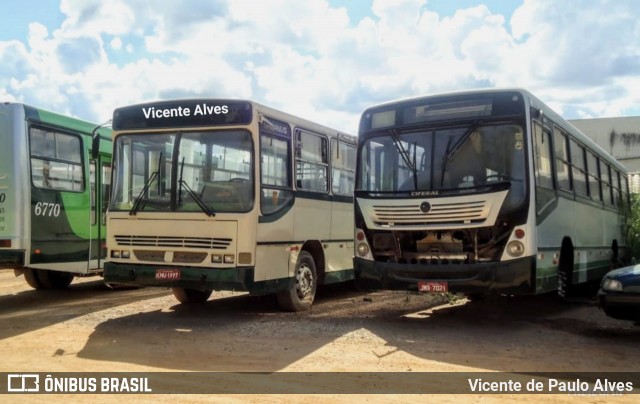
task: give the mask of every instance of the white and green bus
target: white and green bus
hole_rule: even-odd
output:
[[[256,295],[275,294],[281,307],[286,310],[296,311],[308,309],[313,302],[317,285],[353,279],[353,191],[355,167],[355,137],[251,101],[218,99],[160,101],[115,109],[113,119],[114,162],[113,189],[107,216],[109,262],[105,266],[105,283],[171,287],[179,302],[205,302],[214,290],[248,291]]]
[[[598,279],[624,256],[624,220],[629,198],[625,168],[591,140],[527,91],[512,89],[464,92],[430,96],[388,103],[367,109],[361,117],[357,153],[355,203],[355,250],[354,267],[357,286],[367,289],[399,289],[432,292],[535,294],[557,290],[565,296],[578,284]]]
[[[58,289],[67,287],[75,277],[101,274],[103,261],[106,255],[104,221],[110,184],[111,144],[110,130],[91,123],[19,103],[2,103],[0,107],[0,136],[3,146],[0,150],[0,268],[14,269],[17,275],[24,274],[27,284],[37,289]]]

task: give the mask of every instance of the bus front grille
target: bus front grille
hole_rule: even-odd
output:
[[[207,253],[187,252],[174,252],[173,257],[173,263],[199,263],[203,262],[208,255]]]
[[[141,261],[154,262],[165,262],[165,252],[163,251],[136,250],[134,249],[134,254],[137,260]]]
[[[233,239],[227,238],[188,237],[153,236],[119,235],[114,236],[117,246],[144,247],[186,248],[211,249],[226,249],[231,243]]]
[[[142,250],[134,249],[133,252],[137,260],[149,262],[169,262],[176,263],[195,264],[202,263],[207,257],[209,253],[201,252],[186,252],[182,251],[176,252],[169,252],[158,250]]]
[[[489,215],[490,207],[484,199],[475,201],[448,203],[432,203],[429,211],[425,212],[421,211],[420,204],[415,204],[373,205],[373,220],[376,225],[383,226],[398,226],[396,227],[439,224],[449,224],[480,223],[486,220]]]

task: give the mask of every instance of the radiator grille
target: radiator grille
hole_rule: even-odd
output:
[[[137,260],[141,261],[154,262],[164,262],[165,252],[163,251],[136,250],[135,250],[134,249],[134,254]]]
[[[226,249],[231,243],[233,239],[227,238],[186,237],[156,236],[117,235],[113,236],[118,246],[145,247],[185,248],[210,249]]]
[[[489,215],[489,207],[487,201],[483,200],[460,202],[446,203],[432,203],[431,208],[428,212],[422,212],[419,203],[411,204],[389,206],[377,205],[373,205],[373,220],[376,225],[400,226],[410,226],[440,224],[454,224],[475,223],[484,221]]]

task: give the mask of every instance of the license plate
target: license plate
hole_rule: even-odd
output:
[[[180,271],[177,269],[158,269],[156,270],[155,279],[158,280],[179,280],[180,278]]]
[[[448,292],[448,282],[444,281],[432,281],[428,282],[418,282],[418,288],[419,292],[430,293]]]

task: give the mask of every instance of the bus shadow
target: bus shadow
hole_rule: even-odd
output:
[[[176,305],[157,311],[135,314],[108,320],[98,325],[78,354],[79,358],[135,364],[170,370],[242,372],[273,372],[294,367],[306,370],[322,371],[327,368],[306,368],[302,360],[329,345],[347,339],[371,338],[371,347],[355,344],[354,348],[376,357],[377,371],[384,371],[387,358],[400,351],[430,361],[475,368],[509,372],[528,371],[589,371],[624,370],[640,359],[640,348],[635,342],[640,334],[640,328],[626,330],[625,325],[609,321],[591,301],[563,305],[553,296],[503,298],[482,302],[453,301],[421,295],[385,292],[363,293],[340,287],[321,291],[311,311],[303,313],[281,313],[273,299],[243,295],[214,299],[201,306]],[[579,344],[567,344],[567,340],[575,341],[586,338],[614,357],[623,357],[626,352],[628,360],[612,365],[612,361],[584,360]],[[553,347],[574,353],[575,360],[560,363],[552,352]],[[357,364],[343,363],[345,369],[360,370]],[[420,371],[423,363],[410,370]]]
[[[274,296],[256,297],[245,294],[227,297],[214,298],[202,305],[175,305],[161,310],[119,317],[102,322],[89,337],[83,349],[78,353],[78,357],[94,360],[122,362],[175,370],[243,372],[273,372],[287,367],[334,340],[350,330],[351,324],[332,317],[323,320],[324,307],[361,301],[366,294],[341,285],[337,285],[320,289],[311,311],[299,313],[284,313],[278,307]]]
[[[637,361],[640,357],[640,347],[637,343],[640,336],[640,327],[634,327],[631,323],[610,319],[598,308],[595,301],[587,298],[564,302],[554,295],[502,297],[480,302],[467,301],[447,303],[427,309],[405,314],[390,320],[402,328],[402,337],[388,331],[392,328],[379,324],[373,325],[369,330],[388,342],[388,346],[416,356],[434,361],[497,371],[514,372],[525,370],[532,372],[573,371],[630,371],[635,369]],[[592,356],[584,354],[585,344],[591,348],[597,346],[597,351],[608,354]]]
[[[104,284],[100,277],[93,281],[86,281],[79,283],[73,283],[65,290],[24,290],[8,295],[0,296],[0,339],[8,338],[26,333],[109,308],[143,300],[157,298],[171,293],[165,289],[135,289],[131,288],[111,289]]]

